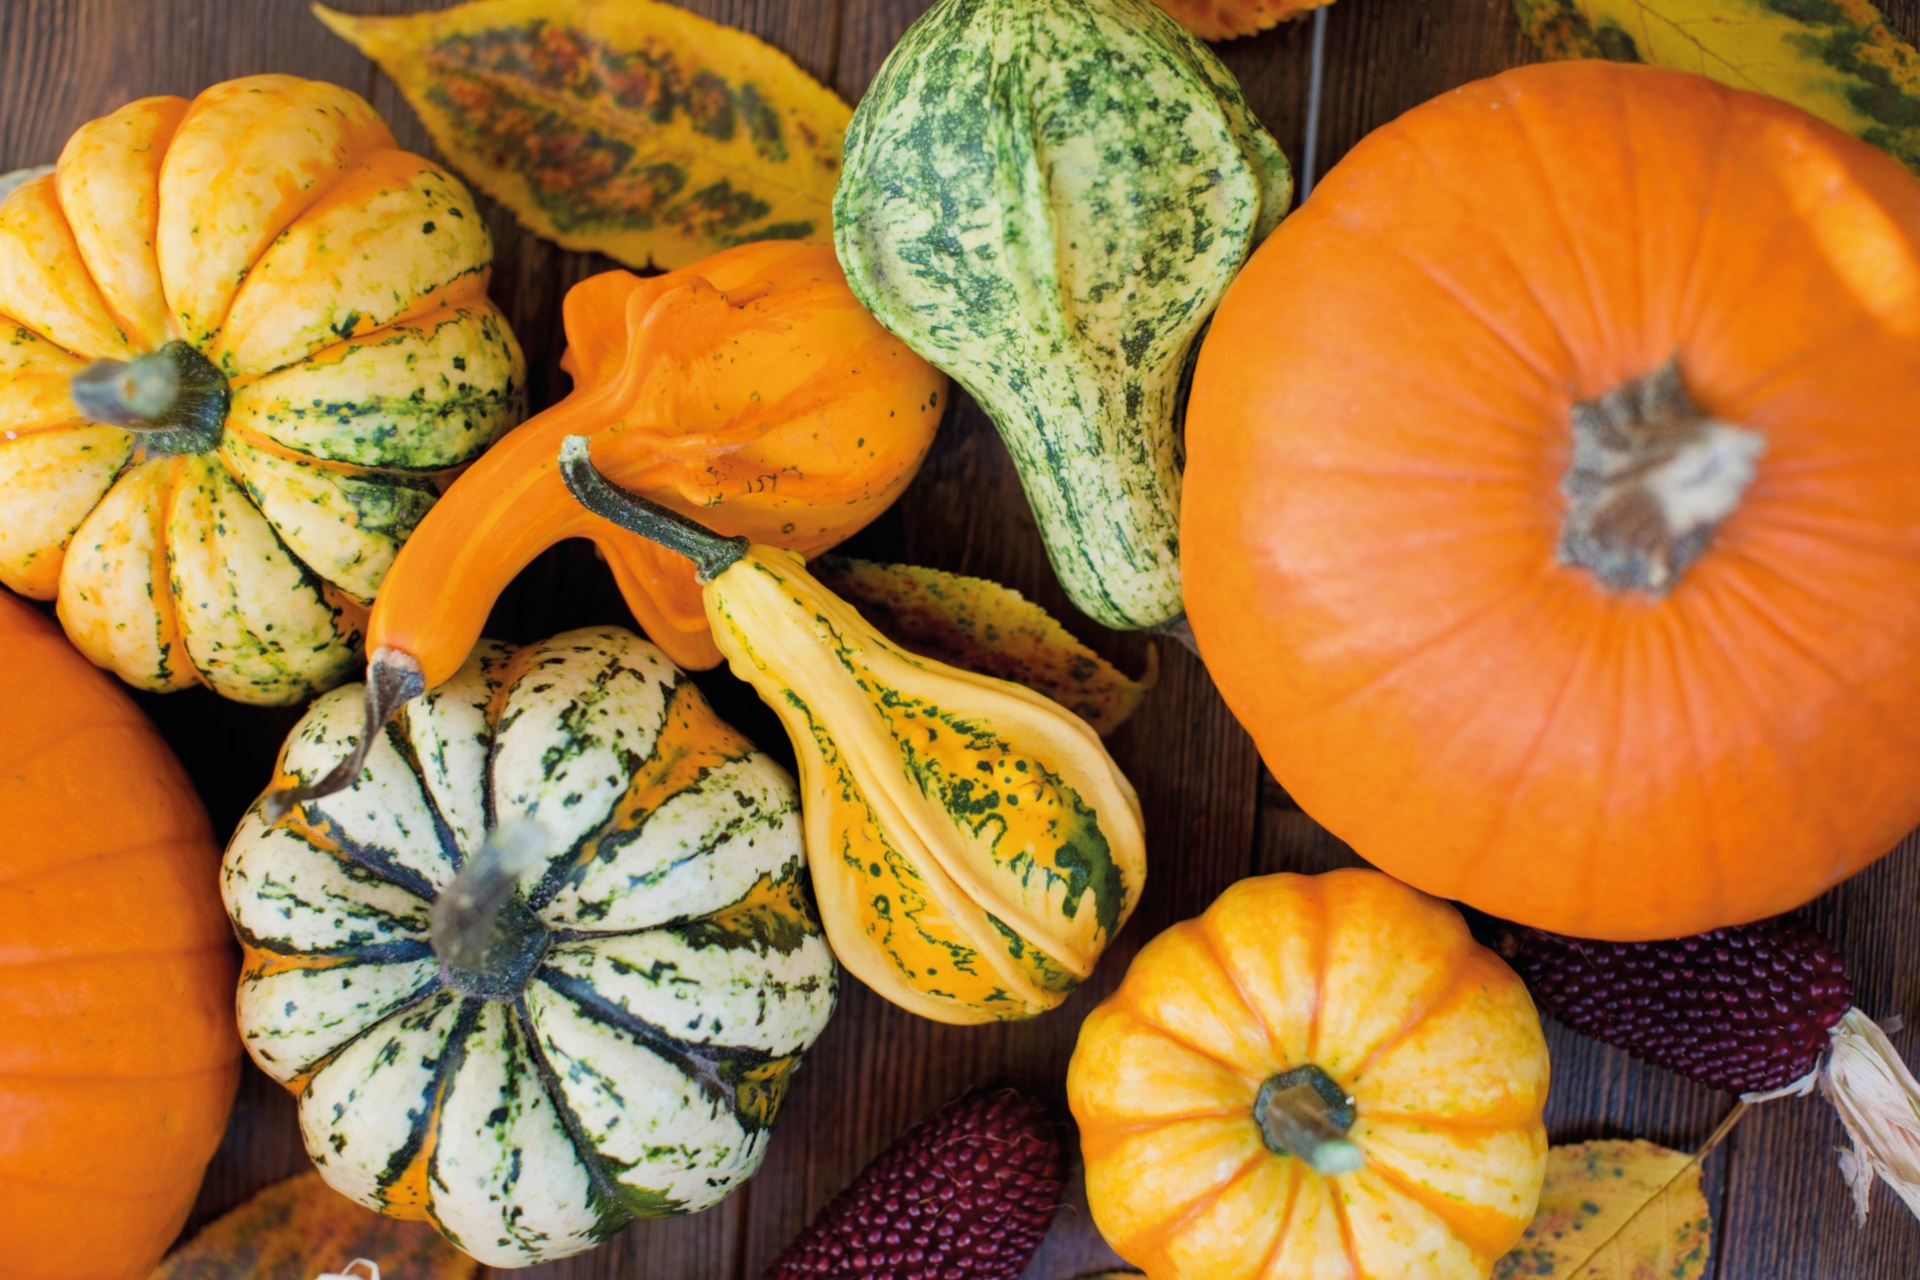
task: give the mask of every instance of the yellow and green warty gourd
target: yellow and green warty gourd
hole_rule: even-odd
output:
[[[195,99],[143,98],[76,131],[52,173],[24,182],[0,203],[0,583],[31,598],[54,599],[68,635],[89,658],[143,689],[168,690],[204,683],[230,699],[271,704],[296,702],[339,681],[355,666],[366,608],[398,548],[436,498],[435,478],[472,460],[523,412],[523,360],[512,333],[486,296],[493,246],[465,188],[436,164],[399,150],[382,119],[354,93],[320,82],[266,74],[216,85]]]
[[[571,436],[560,457],[568,488],[592,511],[689,556],[696,564],[714,637],[731,668],[778,713],[795,747],[801,775],[808,860],[826,935],[841,963],[870,987],[911,1012],[951,1024],[1023,1019],[1056,1007],[1087,976],[1138,900],[1145,877],[1144,833],[1137,796],[1090,727],[1066,708],[1016,684],[960,670],[901,650],[808,574],[793,553],[724,537],[606,481],[589,461],[586,438]]]
[[[351,787],[297,803],[277,825],[255,804],[227,850],[222,891],[245,952],[238,1007],[242,1038],[258,1066],[297,1094],[304,1144],[329,1185],[365,1205],[396,1216],[427,1219],[460,1248],[493,1266],[520,1266],[581,1252],[639,1217],[693,1212],[714,1205],[758,1168],[793,1071],[832,1013],[835,969],[806,894],[798,796],[786,772],[713,714],[695,686],[654,646],[619,628],[589,628],[518,649],[483,640],[460,671],[382,726]],[[363,733],[360,686],[346,686],[320,697],[290,736],[279,767],[282,782],[317,778]]]
[[[905,34],[867,89],[849,127],[834,208],[836,246],[850,288],[885,327],[966,389],[994,422],[1015,463],[1060,583],[1079,609],[1110,628],[1153,627],[1179,619],[1183,606],[1179,560],[1182,377],[1203,327],[1253,247],[1277,225],[1291,200],[1291,172],[1277,145],[1254,117],[1232,75],[1206,47],[1149,0],[939,0]]]

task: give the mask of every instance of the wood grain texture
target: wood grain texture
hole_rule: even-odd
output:
[[[963,1029],[914,1020],[848,980],[839,1012],[800,1072],[762,1174],[718,1209],[694,1217],[638,1224],[602,1250],[521,1273],[546,1280],[647,1276],[687,1280],[749,1280],[875,1154],[936,1104],[974,1084],[1014,1083],[1049,1101],[1068,1141],[1062,1079],[1081,1016],[1114,986],[1140,944],[1171,922],[1199,913],[1225,885],[1249,873],[1323,870],[1359,860],[1297,808],[1271,778],[1190,653],[1161,641],[1162,684],[1111,745],[1143,797],[1150,839],[1150,876],[1141,907],[1092,980],[1060,1010],[1026,1025]],[[192,93],[218,80],[271,69],[331,79],[369,96],[406,146],[432,153],[426,134],[389,81],[356,52],[321,29],[302,0],[0,0],[0,169],[50,161],[74,127],[143,94]],[[1883,1280],[1920,1275],[1920,1224],[1883,1191],[1865,1230],[1857,1230],[1832,1156],[1843,1135],[1825,1102],[1799,1098],[1757,1108],[1708,1165],[1718,1230],[1712,1276],[1725,1280]],[[1073,614],[1054,580],[1010,462],[985,417],[961,397],[909,494],[847,550],[992,577],[1043,603],[1092,646],[1131,672],[1144,666],[1148,638],[1109,632]],[[1320,154],[1329,165],[1368,131],[1433,95],[1528,58],[1507,0],[1341,0],[1330,12]],[[1555,1077],[1548,1122],[1557,1141],[1632,1134],[1687,1148],[1705,1136],[1732,1101],[1550,1025]],[[1893,856],[1815,904],[1811,917],[1849,953],[1862,1007],[1920,1025],[1920,848],[1911,839]],[[927,0],[687,0],[687,7],[769,39],[852,102]],[[275,751],[299,712],[243,708],[199,692],[142,700],[182,755],[223,831],[267,781]],[[558,304],[569,286],[615,264],[538,241],[482,197],[497,252],[493,290],[525,347],[536,408],[565,394]],[[250,1071],[195,1212],[194,1226],[306,1165],[287,1094]],[[489,631],[518,642],[583,624],[632,621],[591,549],[575,543],[543,556],[503,596]],[[1219,48],[1261,117],[1294,159],[1304,143],[1310,28],[1302,22]],[[1071,1203],[1027,1273],[1030,1280],[1061,1280],[1117,1262],[1092,1227],[1077,1174]],[[787,754],[777,723],[746,687],[722,672],[698,677],[721,713],[776,754]],[[337,0],[349,12],[382,13],[439,7],[438,0]],[[1920,0],[1898,0],[1888,16],[1910,41],[1920,32]],[[1910,1059],[1920,1055],[1914,1029],[1893,1037]]]

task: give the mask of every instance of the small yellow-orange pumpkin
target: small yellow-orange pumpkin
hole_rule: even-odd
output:
[[[1480,1280],[1519,1238],[1536,1207],[1548,1147],[1541,1119],[1549,1067],[1538,1017],[1521,981],[1496,955],[1475,943],[1453,909],[1374,871],[1347,870],[1316,877],[1285,874],[1247,880],[1230,887],[1203,915],[1156,936],[1138,955],[1119,989],[1085,1020],[1068,1072],[1069,1101],[1080,1128],[1092,1217],[1114,1248],[1154,1280]]]
[[[201,684],[246,703],[293,704],[339,682],[356,663],[367,610],[398,548],[436,499],[436,480],[475,457],[522,413],[522,353],[487,297],[492,242],[464,186],[433,162],[402,151],[369,104],[344,88],[284,75],[259,75],[215,85],[193,99],[146,97],[79,128],[64,148],[55,172],[24,183],[0,202],[0,583],[27,596],[55,600],[67,635],[88,658],[141,688],[163,691]]]

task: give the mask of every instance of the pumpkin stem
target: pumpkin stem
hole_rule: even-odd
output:
[[[1573,455],[1560,487],[1570,501],[1556,554],[1561,562],[1586,568],[1611,591],[1639,590],[1657,599],[1665,596],[1684,571],[1704,555],[1719,524],[1737,509],[1766,443],[1758,432],[1704,416],[1688,396],[1675,355],[1657,370],[1572,408]]]
[[[472,997],[500,1001],[517,999],[547,950],[551,934],[516,890],[520,877],[538,865],[550,844],[547,832],[536,820],[523,817],[490,830],[481,847],[433,902],[429,912],[430,943],[441,963],[442,979],[450,987]]]
[[[588,437],[570,434],[563,441],[559,456],[559,467],[568,491],[589,511],[694,561],[699,582],[707,583],[745,556],[750,543],[745,537],[726,538],[685,516],[610,481],[590,462]]]
[[[1273,1075],[1264,1082],[1256,1098],[1253,1114],[1267,1148],[1275,1153],[1299,1156],[1318,1172],[1327,1176],[1356,1171],[1365,1164],[1360,1148],[1344,1136],[1357,1118],[1351,1097],[1318,1065],[1309,1065]]]
[[[269,793],[262,802],[262,813],[269,825],[277,824],[290,813],[295,805],[334,794],[355,783],[380,732],[404,704],[425,692],[424,674],[418,660],[412,655],[390,647],[378,648],[370,661],[365,688],[363,729],[351,753],[317,782],[279,788]]]
[[[220,445],[232,395],[226,378],[202,353],[184,341],[172,341],[154,352],[126,361],[99,359],[72,375],[69,392],[77,409],[90,420],[138,433],[148,455],[175,455],[205,452]]]

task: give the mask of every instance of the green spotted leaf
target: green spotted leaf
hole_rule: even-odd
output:
[[[1712,1231],[1710,1212],[1700,1186],[1701,1168],[1698,1157],[1637,1140],[1591,1142],[1551,1147],[1537,1214],[1519,1244],[1496,1263],[1491,1280],[1694,1280],[1706,1274]]]
[[[810,571],[831,590],[854,605],[876,628],[911,651],[963,669],[1022,684],[1076,712],[1104,737],[1130,716],[1157,681],[1157,651],[1150,649],[1147,670],[1140,680],[1132,680],[1073,637],[1051,615],[1016,591],[988,580],[957,575],[919,566],[885,564],[827,555],[810,563]]]
[[[684,267],[726,247],[763,239],[827,240],[849,108],[780,52],[747,34],[653,0],[480,0],[437,12],[389,18],[349,16],[315,5],[320,20],[375,60],[395,80],[452,164],[537,233],[572,249],[599,250],[631,266]]]
[[[1727,85],[1781,98],[1886,151],[1910,169],[1920,173],[1920,52],[1891,33],[1881,13],[1867,0],[1513,0],[1523,26],[1542,55],[1550,59],[1595,58],[1644,63],[1701,74]]]

